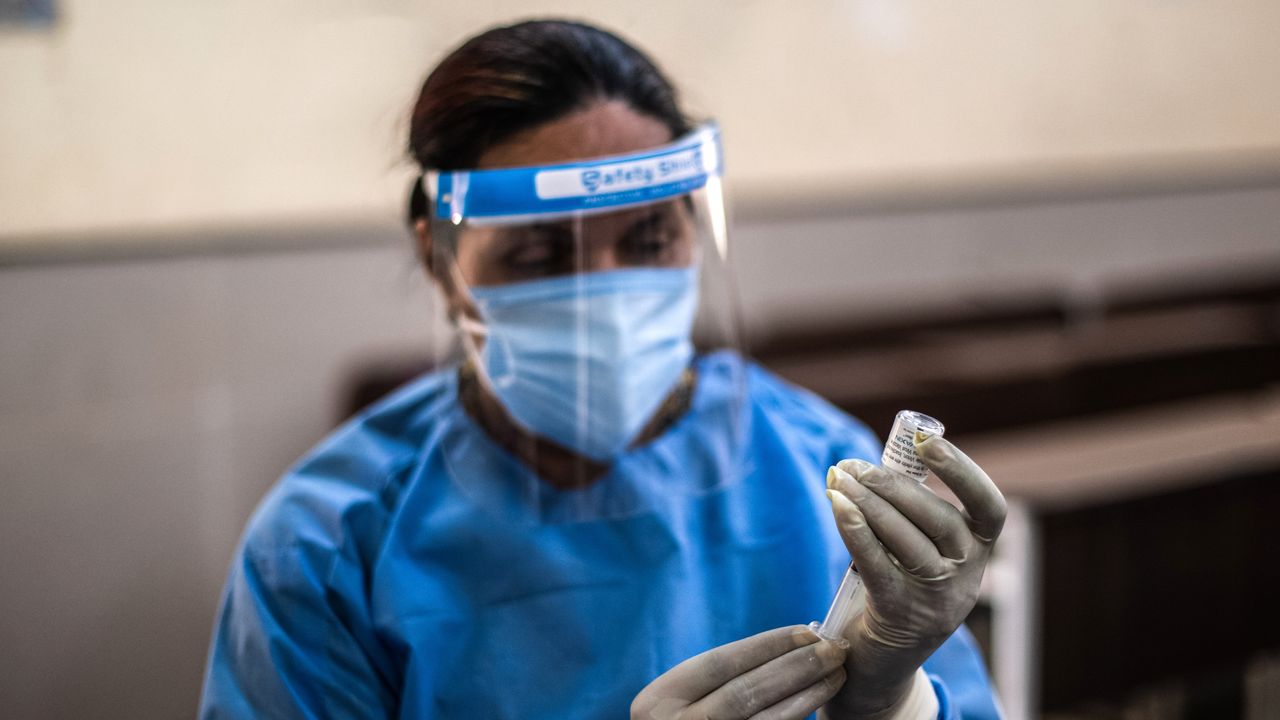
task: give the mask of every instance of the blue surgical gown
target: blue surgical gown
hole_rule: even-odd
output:
[[[655,677],[694,654],[768,629],[821,619],[850,559],[831,520],[824,481],[826,467],[845,457],[878,460],[879,446],[870,430],[817,397],[782,381],[728,351],[698,358],[699,377],[689,410],[658,439],[628,452],[601,483],[631,484],[628,496],[645,501],[614,514],[603,504],[598,518],[556,522],[555,489],[535,507],[517,493],[503,493],[504,476],[520,474],[515,460],[491,442],[458,403],[456,372],[444,371],[422,377],[339,429],[296,465],[268,494],[250,521],[229,573],[210,650],[201,706],[204,718],[614,718],[625,717],[633,697]],[[971,636],[962,627],[925,664],[945,718],[997,718],[991,686]],[[725,422],[725,407],[736,407],[738,423]],[[732,442],[733,426],[747,442]]]

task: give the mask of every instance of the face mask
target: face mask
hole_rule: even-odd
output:
[[[604,462],[622,453],[650,419],[681,376],[693,356],[691,330],[697,306],[697,268],[642,268],[577,274],[498,286],[470,288],[483,322],[486,339],[478,355],[491,389],[515,420],[531,431],[591,458]]]

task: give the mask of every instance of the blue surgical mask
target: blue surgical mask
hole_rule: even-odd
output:
[[[680,268],[639,268],[567,275],[512,284],[470,288],[484,327],[485,339],[479,357],[492,390],[519,424],[589,458],[606,461],[622,453],[649,421],[690,363],[693,353],[691,331],[697,305],[697,267]]]

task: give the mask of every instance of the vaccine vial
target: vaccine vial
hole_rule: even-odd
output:
[[[927,415],[909,410],[903,410],[898,412],[882,453],[881,466],[887,469],[911,478],[922,483],[927,477],[928,469],[916,452],[914,443],[923,441],[930,436],[942,436],[946,430],[941,422]]]

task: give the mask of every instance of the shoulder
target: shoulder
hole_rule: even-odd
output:
[[[389,517],[395,512],[402,488],[420,456],[421,449],[440,419],[456,405],[456,387],[452,370],[442,370],[419,377],[343,424],[304,456],[271,488],[252,516],[245,531],[242,550],[246,556],[265,557],[298,550],[341,553],[354,561],[369,561],[379,543]]]
[[[785,432],[798,442],[815,446],[815,451],[826,452],[831,459],[824,459],[823,463],[832,463],[840,459],[854,457],[879,461],[879,443],[875,434],[865,424],[811,391],[786,381],[765,368],[751,361],[744,361],[746,386],[757,422],[763,421]]]

